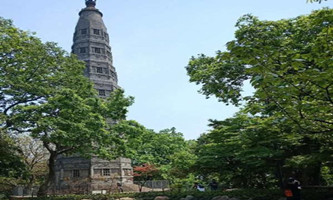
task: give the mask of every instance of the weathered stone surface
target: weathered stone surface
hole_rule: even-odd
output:
[[[98,92],[99,96],[102,98],[108,97],[112,91],[118,88],[117,74],[113,64],[111,48],[109,44],[109,36],[105,25],[102,19],[103,15],[95,6],[97,2],[90,0],[94,3],[81,10],[79,14],[80,16],[77,24],[75,28],[73,39],[72,53],[76,54],[78,58],[86,63],[86,67],[84,74],[94,83],[94,87]],[[77,155],[72,155],[67,157],[62,156],[57,158],[55,169],[56,177],[55,184],[55,188],[51,188],[58,194],[69,193],[83,193],[106,194],[115,190],[117,183],[121,183],[123,187],[126,185],[133,185],[133,181],[131,160],[126,158],[120,158],[111,161],[98,158],[94,156],[88,160]],[[107,123],[115,123],[111,120],[107,119]]]
[[[169,200],[169,197],[165,196],[157,196],[153,199],[156,200]]]
[[[196,198],[190,195],[188,195],[184,198],[179,199],[181,200],[196,200]]]
[[[120,87],[117,84],[117,74],[115,69],[113,66],[113,60],[112,55],[111,48],[109,44],[109,36],[107,32],[107,29],[102,19],[102,14],[99,10],[94,7],[88,7],[83,9],[79,12],[80,17],[75,29],[73,40],[72,53],[76,54],[80,60],[85,61],[87,67],[85,71],[85,75],[94,83],[94,88],[98,91],[100,96],[104,98],[109,96],[110,92]]]
[[[120,200],[135,200],[133,198],[125,197],[124,198],[120,198]]]
[[[227,196],[219,196],[212,198],[212,200],[229,200],[229,197]]]

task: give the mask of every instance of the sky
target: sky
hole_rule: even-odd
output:
[[[242,15],[250,13],[262,20],[276,20],[296,17],[300,15],[308,14],[312,11],[324,7],[333,8],[333,0],[329,0],[322,3],[306,3],[307,0],[167,0],[97,0],[97,8],[104,13],[103,19],[109,33],[115,67],[118,75],[118,84],[125,90],[126,94],[135,97],[135,103],[129,108],[128,119],[136,120],[147,128],[157,131],[173,127],[184,134],[185,139],[196,139],[203,133],[209,131],[208,120],[213,119],[222,120],[232,116],[240,109],[235,107],[218,102],[214,97],[208,99],[197,92],[201,86],[190,83],[185,68],[191,57],[202,53],[214,57],[216,50],[225,50],[225,44],[234,39],[235,23]],[[70,53],[75,25],[79,17],[78,12],[85,7],[84,0],[0,0],[0,16],[14,21],[16,27],[33,32],[45,42],[50,41],[55,42]],[[252,93],[251,86],[245,86],[244,93]]]

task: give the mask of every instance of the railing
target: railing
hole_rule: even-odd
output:
[[[16,196],[29,196],[33,197],[37,196],[37,191],[38,193],[39,186],[34,186],[30,188],[25,186],[16,186],[13,190],[13,195]]]
[[[151,189],[151,191],[163,191],[168,188],[169,188],[169,181],[165,180],[150,180],[148,181],[144,181],[146,182],[140,181],[134,181],[134,185],[135,184],[140,186],[143,185],[143,187]]]

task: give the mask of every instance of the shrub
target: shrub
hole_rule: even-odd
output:
[[[157,196],[168,196],[170,200],[179,200],[189,195],[194,196],[198,200],[211,200],[213,197],[226,195],[230,197],[235,197],[241,200],[246,200],[250,199],[255,200],[277,200],[283,197],[283,192],[278,189],[238,189],[231,191],[211,191],[203,192],[195,191],[179,192],[175,191],[159,192],[153,192],[131,193],[120,193],[109,195],[76,195],[54,196],[38,198],[29,198],[32,200],[79,200],[83,199],[102,200],[113,200],[118,199],[122,197],[128,197],[133,198],[137,200],[153,200]],[[319,188],[315,189],[303,189],[302,194],[304,200],[325,200],[333,197],[333,192],[332,188]]]

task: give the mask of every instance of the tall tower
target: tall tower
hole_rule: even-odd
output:
[[[56,177],[53,192],[58,194],[71,193],[105,193],[117,190],[117,184],[122,184],[125,191],[131,190],[133,183],[133,170],[131,164],[131,160],[126,158],[119,158],[115,160],[104,160],[94,156],[88,159],[80,157],[79,155],[74,155],[70,156],[58,156],[55,167]],[[84,73],[94,84],[94,88],[97,90],[100,97],[104,98],[108,97],[113,90],[119,88],[117,84],[117,75],[112,63],[112,59],[111,48],[109,44],[109,36],[106,27],[103,22],[102,18],[103,14],[99,10],[95,8],[96,4],[96,0],[86,0],[86,8],[82,9],[79,14],[80,17],[76,26],[73,39],[72,52],[77,55],[79,59],[86,62],[86,68]]]
[[[119,88],[118,84],[117,75],[115,68],[113,66],[113,60],[111,50],[109,43],[109,37],[106,26],[105,26],[102,18],[103,16],[102,12],[95,8],[96,4],[96,0],[86,0],[86,8],[82,9],[79,13],[80,17],[76,26],[74,36],[73,38],[72,53],[76,54],[80,60],[86,61],[86,69],[84,73],[94,84],[94,88],[98,91],[99,96],[103,98],[108,97],[113,90]]]

